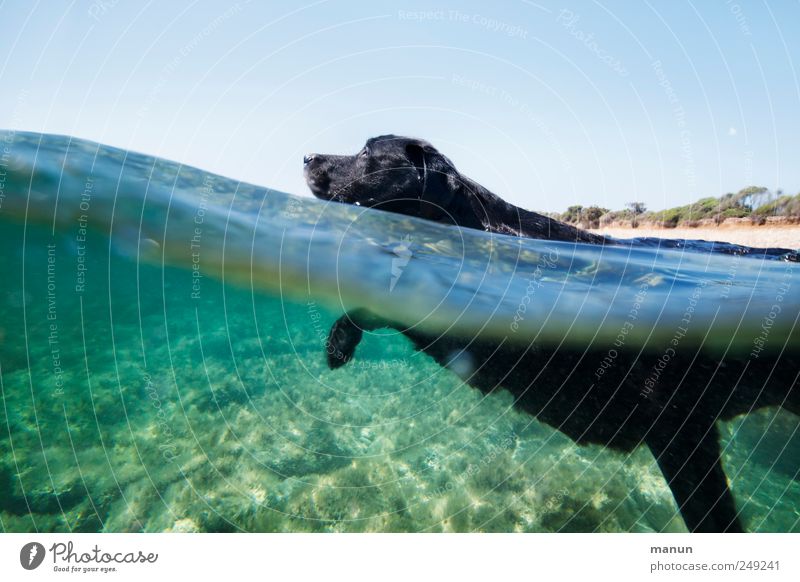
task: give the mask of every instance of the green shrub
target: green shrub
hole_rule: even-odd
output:
[[[562,214],[552,214],[554,218],[588,228],[595,228],[615,222],[629,222],[634,227],[645,221],[660,223],[664,228],[673,228],[679,226],[697,226],[703,220],[708,219],[719,225],[728,218],[751,218],[754,224],[763,224],[768,216],[783,216],[800,223],[800,195],[785,195],[779,190],[774,194],[764,187],[751,186],[734,193],[727,193],[719,197],[705,197],[689,205],[675,207],[660,211],[646,211],[645,205],[640,202],[629,202],[626,209],[613,211],[596,206],[585,207],[578,205],[571,206]]]

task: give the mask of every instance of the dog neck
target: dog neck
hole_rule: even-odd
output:
[[[459,225],[500,234],[532,238],[599,244],[611,244],[610,240],[605,237],[591,233],[543,215],[521,208],[509,203],[474,181],[465,178],[460,186],[463,195],[454,197],[454,207],[448,208]]]

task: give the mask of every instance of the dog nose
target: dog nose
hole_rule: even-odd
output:
[[[308,164],[316,158],[315,154],[311,153],[313,154],[308,154],[304,155],[303,160],[304,164]]]

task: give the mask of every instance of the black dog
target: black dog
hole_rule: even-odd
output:
[[[320,198],[365,206],[491,232],[516,236],[595,243],[610,242],[604,237],[592,234],[536,213],[513,206],[473,181],[459,174],[451,162],[428,143],[420,140],[387,135],[369,139],[363,149],[356,156],[336,156],[311,154],[304,157],[304,169],[307,182],[314,195]]]
[[[544,346],[503,346],[468,337],[429,335],[386,320],[364,310],[354,310],[339,318],[330,331],[329,367],[338,368],[350,360],[364,332],[387,326],[399,329],[420,349],[444,366],[465,358],[473,364],[467,382],[487,393],[501,386],[514,394],[517,406],[568,435],[579,444],[596,443],[627,452],[644,443],[650,448],[667,480],[689,530],[701,532],[743,531],[721,462],[716,422],[766,406],[781,406],[800,415],[800,393],[797,356],[785,353],[753,360],[732,356],[725,358],[676,350],[670,365],[663,370],[654,389],[644,398],[641,389],[663,351],[640,355],[621,349],[614,363],[599,380],[594,373],[607,350],[572,351]],[[363,150],[354,156],[309,155],[304,158],[306,179],[313,193],[319,198],[366,206],[502,234],[598,244],[627,244],[580,230],[547,217],[515,207],[457,172],[452,163],[427,142],[388,135],[368,140]],[[747,252],[747,248],[723,244],[722,252]],[[677,246],[674,242],[656,241],[663,246]],[[768,254],[785,253],[784,249],[770,249]],[[637,239],[640,244],[653,244],[653,240]]]

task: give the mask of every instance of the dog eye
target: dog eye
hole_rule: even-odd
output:
[[[359,156],[362,157],[367,157],[369,154],[369,150],[366,146],[359,152]]]

